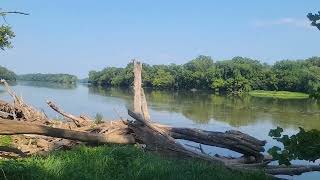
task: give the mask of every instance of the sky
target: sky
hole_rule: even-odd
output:
[[[10,11],[21,11],[30,13],[30,16],[16,15],[10,15],[6,19],[15,32],[16,36],[13,41],[14,48],[4,51],[0,51],[0,65],[4,66],[18,74],[33,73],[68,73],[76,75],[80,78],[87,77],[89,70],[100,70],[107,66],[123,67],[134,58],[149,64],[168,64],[172,63],[181,64],[185,63],[200,55],[209,55],[216,61],[230,59],[235,56],[243,56],[259,60],[270,64],[283,59],[302,59],[314,56],[320,56],[320,31],[310,26],[306,16],[308,12],[317,13],[320,9],[320,0],[269,0],[262,1],[244,0],[240,1],[232,0],[161,0],[156,1],[144,0],[85,0],[59,0],[51,1],[29,0],[0,0],[0,8]]]

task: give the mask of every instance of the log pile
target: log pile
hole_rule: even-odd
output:
[[[57,105],[51,101],[47,101],[48,106],[64,117],[64,121],[59,121],[50,119],[42,112],[25,103],[22,98],[16,95],[5,81],[1,80],[7,91],[13,99],[13,103],[9,103],[4,101],[0,101],[0,135],[10,135],[13,139],[12,145],[9,147],[0,146],[0,156],[5,157],[27,156],[31,154],[41,154],[60,149],[69,149],[76,145],[81,144],[100,145],[113,143],[114,144],[139,144],[147,150],[156,152],[171,157],[199,159],[208,162],[221,165],[231,169],[246,171],[258,171],[263,170],[268,175],[295,175],[312,171],[320,171],[320,166],[301,166],[303,165],[281,166],[269,165],[273,158],[263,154],[266,141],[259,140],[247,134],[237,131],[232,130],[224,132],[217,132],[191,128],[186,128],[172,127],[152,122],[147,107],[147,103],[141,83],[142,64],[138,62],[134,61],[134,72],[135,76],[134,83],[134,106],[133,111],[128,110],[128,114],[132,119],[123,119],[115,121],[107,121],[97,124],[89,117],[84,115],[77,116],[64,111]],[[201,144],[228,149],[242,154],[242,157],[225,157],[218,155],[211,156],[205,153],[201,147]],[[199,150],[194,150],[180,143],[177,139],[187,140],[200,144]]]

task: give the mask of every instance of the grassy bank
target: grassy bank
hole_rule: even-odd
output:
[[[193,161],[166,159],[153,154],[143,152],[133,146],[125,145],[127,146],[107,146],[91,148],[85,147],[79,147],[69,151],[58,151],[44,157],[36,156],[18,160],[0,160],[0,166],[1,170],[0,175],[0,179],[8,179],[6,180],[21,179],[25,180],[32,179],[118,179],[231,179],[245,180],[250,179],[266,179],[263,173],[259,174],[247,173],[228,170],[222,167],[207,164],[203,162]]]
[[[297,92],[281,91],[268,91],[260,90],[257,90],[249,92],[250,95],[256,97],[276,98],[283,99],[304,99],[309,98],[309,95],[304,93]]]

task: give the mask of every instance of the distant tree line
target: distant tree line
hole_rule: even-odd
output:
[[[179,90],[202,89],[212,90],[221,93],[226,93],[239,94],[253,90],[279,90],[303,92],[308,93],[312,96],[316,97],[320,97],[320,57],[314,57],[304,60],[284,60],[276,62],[273,66],[249,58],[239,57],[235,57],[230,60],[220,61],[214,62],[211,57],[202,55],[182,65],[171,64],[169,65],[153,65],[143,64],[143,86],[158,89],[172,89]],[[125,68],[107,67],[100,71],[89,71],[89,82],[95,85],[123,87],[128,87],[132,85],[133,79],[133,63],[129,63]]]
[[[11,71],[4,67],[0,66],[0,79],[4,79],[8,81],[15,81],[17,77],[15,73]]]
[[[18,80],[29,81],[38,81],[51,82],[62,83],[75,84],[77,81],[77,77],[73,75],[65,74],[44,74],[38,73],[36,74],[30,74],[20,75],[18,76]]]

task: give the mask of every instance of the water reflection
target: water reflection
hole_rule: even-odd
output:
[[[48,82],[32,81],[19,81],[18,84],[24,86],[29,86],[38,87],[54,89],[75,89],[77,86],[77,84],[61,83]]]
[[[302,127],[306,129],[320,129],[320,102],[310,99],[286,100],[280,99],[260,98],[247,96],[241,97],[232,97],[215,95],[209,92],[200,91],[196,92],[181,92],[153,91],[146,89],[146,94],[148,105],[154,115],[161,115],[153,117],[161,120],[164,118],[170,119],[170,123],[177,122],[179,126],[185,126],[190,119],[194,124],[202,125],[206,125],[211,122],[220,122],[225,123],[235,128],[253,125],[260,126],[267,123],[273,126],[278,126],[295,129]],[[133,98],[133,93],[131,89],[124,89],[96,87],[80,84],[78,85],[40,82],[30,82],[20,82],[12,88],[20,95],[20,94],[31,104],[47,111],[50,115],[51,111],[44,102],[49,99],[55,100],[67,110],[76,114],[85,112],[93,115],[98,112],[103,114],[109,118],[117,118],[113,109],[116,108],[125,114],[125,106],[131,108]],[[2,98],[9,100],[11,99],[3,92],[4,87],[0,87],[0,93]]]
[[[290,127],[296,128],[299,127],[303,127],[306,129],[311,129],[313,128],[320,129],[320,103],[312,99],[294,100],[289,100],[266,98],[260,98],[247,96],[241,97],[232,97],[215,95],[208,92],[198,91],[200,92],[179,92],[153,91],[147,90],[146,95],[149,107],[153,110],[180,113],[187,118],[197,123],[205,124],[212,120],[225,122],[235,127],[244,126],[258,123],[264,121],[272,122],[274,124],[285,128]],[[121,98],[125,100],[129,107],[132,103],[132,91],[127,89],[118,89],[112,88],[108,89],[101,87],[89,87],[89,93],[97,94],[105,96],[109,96]]]

